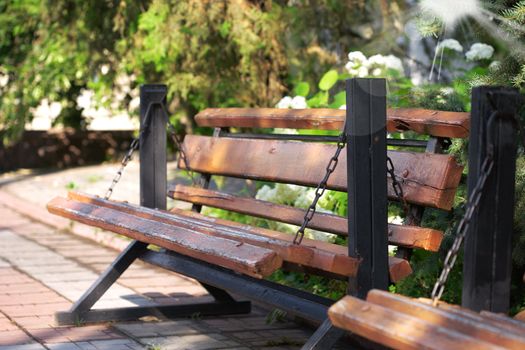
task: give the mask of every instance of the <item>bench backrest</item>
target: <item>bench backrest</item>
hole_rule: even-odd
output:
[[[326,166],[336,147],[333,143],[291,141],[280,139],[264,139],[259,135],[229,134],[229,128],[274,128],[328,130],[341,130],[344,123],[345,111],[334,109],[306,109],[302,110],[263,108],[225,108],[221,109],[206,109],[194,117],[198,125],[222,129],[213,136],[187,135],[183,144],[189,166],[192,170],[209,175],[219,175],[273,182],[294,184],[315,187],[324,176]],[[446,210],[451,210],[463,169],[452,156],[430,152],[389,150],[388,154],[394,164],[396,176],[401,179],[406,200],[414,208],[428,207]],[[387,129],[391,132],[413,131],[417,133],[429,135],[432,139],[463,138],[468,136],[469,124],[469,113],[446,112],[417,109],[389,109],[387,113]],[[248,198],[241,198],[216,191],[191,189],[180,187],[171,191],[172,197],[201,205],[206,205],[283,222],[301,225],[304,209],[288,207]],[[408,249],[418,248],[436,251],[441,243],[442,233],[436,230],[414,226],[419,223],[417,218],[408,225],[389,225],[389,242]],[[346,236],[346,218],[318,213],[309,227]],[[328,188],[339,191],[347,191],[346,156],[343,149],[337,168],[328,181]],[[389,178],[388,195],[390,199],[397,200]],[[181,160],[178,167],[185,168],[186,164]]]

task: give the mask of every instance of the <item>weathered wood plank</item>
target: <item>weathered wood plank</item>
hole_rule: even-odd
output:
[[[377,343],[394,349],[407,350],[440,350],[489,349],[493,350],[504,348],[467,335],[449,328],[444,324],[435,324],[416,317],[356,298],[350,296],[346,296],[331,307],[328,312],[329,318],[335,326],[349,331]]]
[[[475,314],[478,322],[473,322],[472,316],[472,311],[457,307],[454,308],[453,312],[447,311],[448,307],[434,307],[430,304],[419,301],[403,296],[378,290],[373,290],[368,293],[367,301],[374,304],[382,306],[390,310],[412,316],[435,325],[446,325],[446,327],[462,334],[511,349],[525,349],[525,334],[522,328],[521,332],[513,332],[501,327],[502,323],[511,321],[513,320],[507,317],[508,320],[499,320],[500,324],[486,320],[478,314]]]
[[[169,189],[168,193],[171,198],[193,203],[232,211],[240,213],[301,226],[304,219],[305,210],[284,205],[277,204],[266,201],[237,196],[217,191],[181,185],[177,185],[173,188]],[[389,244],[412,248],[416,248],[434,251],[438,251],[443,235],[441,231],[415,226],[389,224]],[[347,236],[347,219],[339,216],[320,212],[316,212],[308,227],[318,230]]]
[[[80,202],[90,203],[98,206],[110,208],[126,213],[167,224],[190,229],[203,233],[231,239],[275,250],[285,261],[305,266],[312,266],[319,270],[329,272],[341,276],[354,276],[358,267],[358,262],[347,255],[346,247],[308,239],[304,239],[301,245],[297,246],[292,243],[293,238],[291,235],[238,223],[227,220],[208,217],[198,213],[174,208],[168,212],[139,207],[130,204],[106,200],[93,196],[76,192],[69,192],[69,197]],[[393,282],[398,281],[412,273],[409,263],[406,260],[390,257],[390,275]]]
[[[317,109],[287,109],[265,108],[208,108],[197,114],[195,120],[199,126],[220,127],[282,128],[333,130],[342,130],[345,118],[345,110],[321,108]],[[439,137],[466,138],[469,133],[469,113],[441,111],[413,108],[387,109],[387,130],[391,132],[410,130],[422,134],[426,134]]]
[[[64,198],[56,197],[47,204],[49,212],[89,225],[121,234],[139,241],[160,246],[200,260],[258,278],[266,277],[282,266],[282,259],[273,251],[260,247],[247,244],[241,244],[237,241],[207,235],[180,227],[171,226],[163,223],[139,217],[109,208]]]
[[[237,139],[223,137],[219,138],[193,135],[187,135],[184,141],[184,145],[190,168],[196,171],[214,174],[296,184],[315,187],[323,177],[329,158],[335,151],[335,146],[326,144],[269,140]],[[452,207],[455,193],[461,177],[462,168],[450,155],[393,151],[387,152],[394,163],[396,174],[403,182],[404,193],[408,202],[448,210]],[[328,182],[328,188],[346,192],[346,149],[339,156],[339,164]],[[391,185],[388,185],[389,198],[397,199]],[[182,161],[178,163],[181,168],[185,167]]]

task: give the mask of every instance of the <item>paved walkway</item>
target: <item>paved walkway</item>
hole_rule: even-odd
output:
[[[119,251],[103,246],[99,243],[68,232],[65,228],[113,247],[124,247],[126,242],[112,234],[95,230],[79,224],[72,225],[66,220],[47,214],[43,205],[56,194],[64,194],[68,188],[74,187],[93,193],[101,193],[115,166],[88,167],[15,180],[3,177],[4,186],[0,187],[0,350],[81,349],[253,349],[298,349],[313,331],[289,321],[266,322],[268,311],[256,308],[250,315],[193,319],[182,319],[167,321],[150,318],[140,322],[87,325],[80,324],[76,327],[54,327],[53,315],[56,311],[65,310],[88,288],[98,275],[116,256]],[[95,306],[99,308],[109,307],[211,301],[210,297],[203,288],[191,279],[138,262],[129,269]],[[133,163],[114,197],[134,201],[128,197],[137,196],[136,178],[138,167]]]

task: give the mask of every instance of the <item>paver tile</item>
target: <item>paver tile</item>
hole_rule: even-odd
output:
[[[30,343],[32,344],[14,345],[0,346],[0,350],[47,350],[44,346],[38,343]]]
[[[14,329],[16,330],[12,330],[4,331],[0,332],[0,345],[12,345],[25,344],[33,342],[33,340],[23,331],[19,329]]]

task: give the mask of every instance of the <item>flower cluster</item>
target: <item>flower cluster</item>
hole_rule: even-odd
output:
[[[465,56],[468,61],[476,61],[485,59],[489,59],[493,56],[494,52],[494,48],[490,45],[482,43],[474,43],[466,53]],[[450,50],[458,52],[463,52],[463,47],[457,40],[453,39],[445,39],[438,44],[436,48],[436,52],[447,50]]]
[[[476,43],[471,46],[471,47],[469,51],[465,54],[467,60],[469,61],[473,61],[486,59],[490,59],[494,53],[494,48],[491,46],[487,44],[481,43]]]
[[[310,188],[295,185],[283,184],[278,183],[273,188],[267,185],[265,185],[258,190],[255,198],[261,200],[267,201],[279,204],[290,205],[296,207],[305,209],[309,207],[315,196],[315,190]],[[334,241],[335,235],[311,229],[306,229],[305,236],[309,238],[325,241]],[[294,225],[279,223],[273,223],[269,226],[273,229],[288,233],[294,234],[298,228]],[[332,213],[332,212],[321,207],[323,201],[319,201],[316,210],[319,212],[323,212]]]
[[[386,74],[389,69],[397,71],[404,75],[404,68],[402,62],[398,57],[391,55],[384,56],[379,54],[367,58],[361,51],[353,51],[348,54],[348,61],[345,67],[349,73],[351,75],[355,77],[382,76]]]
[[[298,109],[303,109],[307,108],[307,105],[305,97],[301,96],[289,97],[291,96],[285,96],[277,103],[276,108],[282,108],[289,109],[287,108]]]
[[[463,46],[457,40],[453,39],[445,39],[439,43],[436,49],[437,50],[441,50],[448,49],[459,52],[463,52]]]

